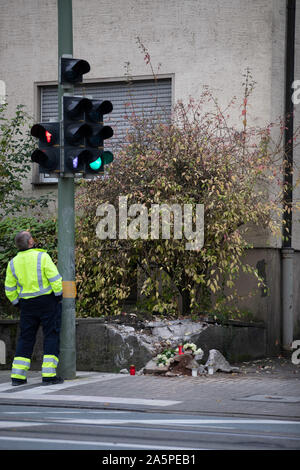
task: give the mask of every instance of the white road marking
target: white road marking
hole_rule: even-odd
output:
[[[112,414],[110,413],[117,414],[124,414],[128,413],[127,411],[113,410],[94,410],[92,411],[88,411],[89,413],[98,414]],[[54,409],[56,410],[50,410],[52,411],[47,410],[47,414],[67,414],[71,415],[76,414],[82,414],[82,410],[62,411],[58,410]],[[38,411],[18,411],[17,415],[26,415],[39,414],[42,412]],[[2,411],[3,416],[4,415],[16,415],[16,411]]]
[[[108,381],[120,378],[126,377],[125,375],[119,374],[113,374],[108,373],[102,374],[88,374],[81,375],[81,372],[80,375],[74,379],[69,380],[65,380],[62,384],[52,385],[45,386],[41,384],[41,378],[29,378],[27,385],[40,384],[40,385],[33,388],[25,388],[27,387],[22,385],[13,388],[10,381],[0,385],[0,397],[2,396],[1,392],[10,391],[12,396],[20,392],[23,394],[46,394],[50,392],[60,390],[77,386],[86,385],[92,383]]]
[[[142,444],[137,444],[129,442],[127,443],[118,442],[94,441],[84,441],[70,440],[48,439],[35,438],[13,437],[0,437],[0,441],[17,442],[27,443],[42,444],[58,444],[62,446],[70,444],[80,446],[94,446],[99,447],[104,446],[108,449],[120,447],[130,449],[132,450],[137,449],[141,449],[168,450],[178,450],[178,447],[162,446]],[[207,450],[205,449],[196,448],[190,447],[180,447],[180,450]]]
[[[196,419],[146,419],[130,419],[98,419],[92,418],[88,419],[66,418],[62,418],[64,423],[89,424],[140,424],[163,425],[171,425],[175,426],[180,425],[188,426],[199,425],[206,425],[239,424],[276,424],[281,425],[286,424],[300,426],[300,422],[266,419]]]
[[[19,390],[19,387],[24,389],[24,386],[12,387],[11,382],[6,382],[1,384],[0,385],[0,393],[5,391],[12,390]],[[40,383],[41,381],[41,379],[31,379],[31,384]]]
[[[16,421],[1,421],[0,419],[0,428],[10,428],[23,427],[40,426],[49,423],[35,422],[28,422],[22,421],[24,422]]]
[[[67,403],[74,402],[82,402],[105,403],[113,403],[133,405],[139,405],[156,406],[161,407],[174,405],[182,403],[180,401],[166,400],[146,399],[134,398],[114,397],[71,395],[57,395],[46,393],[41,394],[35,393],[29,393],[32,389],[27,391],[28,393],[19,392],[11,394],[12,393],[0,393],[0,399],[4,398],[12,400],[16,400],[33,399],[37,400],[50,402],[51,401],[66,401]],[[48,389],[50,387],[43,387]]]
[[[33,388],[25,388],[25,386],[20,386],[13,390],[10,383],[2,384],[0,387],[0,398],[15,400],[30,399],[51,401],[55,401],[80,402],[107,403],[116,403],[134,405],[161,406],[160,407],[175,405],[181,403],[180,401],[168,400],[143,399],[137,398],[110,397],[79,395],[57,395],[52,393],[80,385],[84,385],[97,382],[109,381],[114,379],[126,377],[125,375],[105,373],[106,374],[88,374],[87,379],[84,375],[72,380],[66,380],[64,383],[51,386],[37,386]],[[41,379],[34,379],[38,382]],[[9,389],[10,393],[5,393]]]

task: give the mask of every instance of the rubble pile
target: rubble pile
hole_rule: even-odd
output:
[[[145,374],[155,374],[164,375],[169,377],[182,376],[189,376],[196,375],[194,376],[213,374],[219,371],[228,373],[235,372],[239,372],[239,368],[231,366],[222,354],[217,349],[211,349],[209,352],[209,357],[204,365],[198,362],[202,359],[202,355],[195,355],[189,350],[183,354],[178,354],[174,356],[168,364],[164,365],[158,364],[156,358],[149,361],[143,369],[142,372]]]
[[[143,321],[143,328],[136,329],[132,326],[121,324],[108,325],[109,332],[119,335],[122,340],[123,350],[131,342],[129,341],[135,339],[139,345],[139,351],[144,350],[144,357],[148,356],[144,363],[146,365],[141,369],[136,371],[138,375],[145,374],[154,374],[165,375],[170,377],[181,376],[192,376],[211,374],[218,372],[234,372],[238,371],[238,367],[232,367],[218,349],[210,349],[208,353],[208,358],[205,364],[201,363],[204,353],[202,349],[197,347],[195,343],[199,344],[201,333],[209,327],[206,322],[193,322],[189,320],[175,320],[173,321]],[[120,365],[125,362],[121,359],[122,346],[118,354],[118,361]],[[121,368],[120,373],[130,373],[126,368]],[[184,354],[179,346],[184,349]]]

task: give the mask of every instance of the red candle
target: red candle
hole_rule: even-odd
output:
[[[135,367],[136,366],[132,365],[130,367],[130,375],[135,375]]]
[[[179,355],[182,355],[183,353],[182,349],[182,345],[179,345]]]

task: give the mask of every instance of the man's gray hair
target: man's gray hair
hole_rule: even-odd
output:
[[[21,231],[15,236],[15,240],[14,240],[17,247],[20,251],[27,250],[28,248],[28,243],[31,236],[30,232],[26,231]]]

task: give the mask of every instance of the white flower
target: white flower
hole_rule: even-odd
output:
[[[193,351],[195,351],[197,348],[195,344],[193,343],[185,343],[184,346],[184,350],[188,350],[189,349]]]

